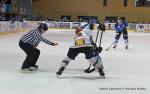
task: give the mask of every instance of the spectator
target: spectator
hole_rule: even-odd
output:
[[[5,5],[5,12],[11,12],[11,0],[6,0]]]
[[[6,10],[5,11],[6,6],[7,5],[3,4],[1,10],[1,12],[5,12]]]

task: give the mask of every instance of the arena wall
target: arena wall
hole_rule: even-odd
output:
[[[38,0],[38,1],[33,3],[32,6],[32,13],[36,15],[42,15],[46,17],[52,17],[56,19],[61,17],[61,15],[67,15],[72,16],[73,21],[74,20],[77,20],[77,16],[98,16],[99,18],[104,20],[105,16],[125,16],[127,21],[134,22],[150,22],[150,7],[135,7],[135,0],[128,0],[127,7],[124,7],[124,0],[107,0],[108,3],[106,7],[104,6],[103,5],[103,0]]]

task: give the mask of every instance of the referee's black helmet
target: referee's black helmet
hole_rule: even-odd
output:
[[[41,24],[40,22],[39,28],[43,29],[45,31],[49,30],[48,29],[48,25],[44,22],[42,22]]]

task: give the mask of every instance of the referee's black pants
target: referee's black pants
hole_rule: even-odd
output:
[[[35,66],[40,54],[40,50],[31,45],[27,43],[25,43],[20,40],[19,45],[20,47],[26,54],[27,55],[26,58],[23,63],[22,68],[23,69]]]

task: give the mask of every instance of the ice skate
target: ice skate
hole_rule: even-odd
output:
[[[101,77],[105,77],[105,73],[104,73],[103,69],[99,69],[98,71]]]
[[[58,76],[62,76],[61,75],[65,68],[63,67],[61,67],[58,72],[56,72],[57,77]]]
[[[128,45],[127,46],[126,44],[125,49],[128,49]]]
[[[115,43],[113,47],[115,49],[117,46]]]

